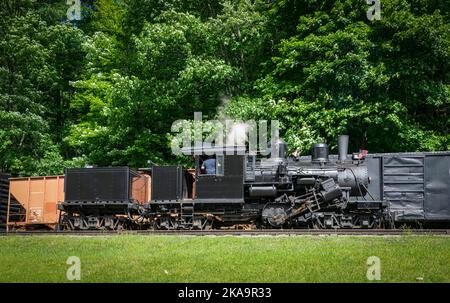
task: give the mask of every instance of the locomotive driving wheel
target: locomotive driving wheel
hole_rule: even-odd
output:
[[[262,219],[264,223],[268,224],[273,227],[278,228],[282,227],[286,222],[286,219],[288,215],[288,211],[289,207],[286,205],[274,203],[270,203],[266,204],[262,212]]]

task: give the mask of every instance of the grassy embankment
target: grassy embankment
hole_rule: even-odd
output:
[[[368,267],[366,263],[369,256],[378,256],[381,261],[381,282],[414,282],[423,280],[425,282],[450,282],[450,237],[426,236],[381,237],[345,236],[241,237],[226,236],[220,237],[150,236],[121,235],[117,236],[74,237],[66,236],[12,236],[0,237],[0,282],[67,282],[66,272],[69,267],[66,263],[68,256],[78,256],[81,261],[81,282],[367,282],[366,274]]]

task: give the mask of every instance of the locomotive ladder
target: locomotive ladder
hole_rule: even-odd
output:
[[[304,211],[307,209],[311,213],[315,212],[321,209],[321,204],[323,204],[323,202],[317,195],[315,191],[313,191],[311,195],[305,200],[307,200],[304,205],[305,205],[305,208],[302,210]]]
[[[194,203],[192,202],[184,202],[182,203],[181,204],[181,218],[185,225],[189,227],[193,225],[194,219]]]

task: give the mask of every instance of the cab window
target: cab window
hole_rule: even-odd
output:
[[[221,176],[225,175],[224,174],[224,156],[222,155],[217,155],[216,158],[216,175]]]
[[[203,159],[201,166],[201,170],[200,170],[202,175],[214,175],[223,176],[224,174],[224,156],[222,155],[216,155],[218,156],[213,156]]]

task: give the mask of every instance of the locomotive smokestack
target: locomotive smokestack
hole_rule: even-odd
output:
[[[316,143],[313,145],[312,156],[312,162],[326,163],[329,159],[328,150],[328,145],[325,143]]]
[[[340,135],[338,138],[338,158],[341,163],[347,159],[348,150],[349,136],[347,135]]]
[[[283,159],[287,157],[286,156],[288,148],[287,143],[280,139],[279,139],[272,143],[271,141],[272,146],[271,147],[271,157],[274,158],[279,158]]]

